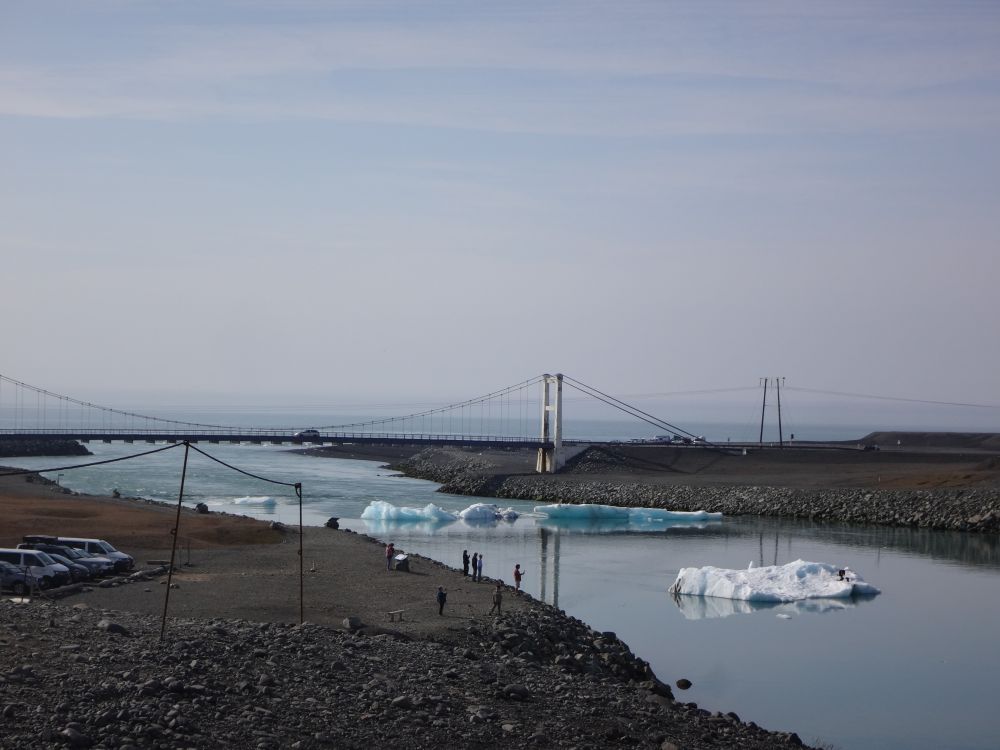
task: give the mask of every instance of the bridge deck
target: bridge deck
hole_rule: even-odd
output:
[[[83,442],[122,442],[129,443],[142,442],[153,443],[172,442],[209,443],[213,444],[230,443],[314,445],[331,444],[475,446],[484,447],[541,448],[552,449],[553,443],[539,440],[497,436],[473,436],[451,435],[337,433],[322,434],[318,437],[300,438],[288,433],[253,430],[244,432],[228,431],[139,431],[117,430],[0,430],[0,440],[73,440]]]

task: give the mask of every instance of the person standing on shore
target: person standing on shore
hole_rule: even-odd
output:
[[[463,550],[462,558],[463,572],[465,577],[469,576],[470,557],[467,550]]]
[[[387,570],[392,570],[392,560],[395,554],[394,544],[391,542],[385,547],[386,566]]]
[[[501,614],[502,594],[502,582],[498,582],[492,596],[492,607],[489,613],[491,615],[495,610],[498,615]]]
[[[520,592],[521,583],[523,572],[521,569],[520,564],[516,564],[513,573],[515,584],[515,591]]]
[[[445,605],[447,595],[443,587],[439,586],[437,592],[436,597],[439,607],[439,616],[443,616],[443,609]]]
[[[480,553],[477,563],[477,579],[480,583],[482,581],[482,577],[483,559],[484,557],[482,553]]]
[[[476,551],[472,556],[471,560],[472,572],[472,580],[474,583],[477,579],[477,570],[479,554]]]

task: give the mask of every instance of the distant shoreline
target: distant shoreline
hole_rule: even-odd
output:
[[[812,448],[750,450],[744,455],[694,447],[650,444],[600,445],[574,456],[559,474],[535,474],[533,451],[467,450],[455,448],[432,448],[398,459],[354,446],[350,458],[390,459],[390,467],[408,476],[438,482],[442,493],[553,503],[591,503],[719,512],[729,515],[754,515],[988,533],[1000,533],[1000,449],[1000,436],[990,433],[882,433],[871,433],[865,440],[885,440],[889,445],[878,450],[818,451]],[[345,457],[339,449],[317,448],[308,452],[331,457]]]

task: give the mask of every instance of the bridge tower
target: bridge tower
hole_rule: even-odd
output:
[[[541,440],[546,443],[552,442],[552,448],[539,448],[536,464],[536,473],[554,473],[563,466],[564,460],[562,454],[562,401],[563,375],[560,373],[555,375],[543,374],[542,379]],[[553,387],[554,387],[554,404],[551,399]]]

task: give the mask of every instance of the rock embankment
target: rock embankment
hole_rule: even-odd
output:
[[[1000,492],[993,490],[945,490],[921,491],[841,489],[810,490],[774,487],[659,487],[635,483],[583,482],[564,487],[553,484],[532,482],[530,478],[507,478],[497,489],[497,497],[526,499],[546,503],[601,503],[610,505],[652,507],[684,511],[703,510],[731,515],[778,516],[822,521],[916,527],[994,533],[1000,532]],[[455,493],[461,486],[451,482],[444,491]]]
[[[596,503],[628,507],[652,507],[683,511],[703,510],[731,515],[752,515],[800,518],[822,521],[916,527],[991,533],[1000,533],[1000,489],[944,488],[929,490],[911,490],[852,488],[809,489],[789,487],[657,484],[626,479],[619,481],[590,480],[580,476],[540,475],[522,475],[508,476],[485,473],[475,457],[454,456],[443,462],[424,452],[395,466],[409,475],[442,483],[441,492],[524,500],[540,503]]]
[[[160,619],[146,615],[38,602],[23,606],[0,600],[0,715],[3,723],[0,745],[14,748],[104,748],[118,750],[202,747],[277,748],[571,747],[726,748],[762,749],[801,746],[795,734],[767,732],[730,714],[714,714],[674,700],[670,694],[612,633],[599,633],[551,608],[533,604],[529,610],[467,627],[463,645],[408,640],[388,631],[373,635],[308,624],[296,626],[235,620],[169,620],[166,639],[159,643]]]
[[[75,440],[11,438],[4,437],[0,439],[0,457],[73,456],[93,455],[85,446]]]

